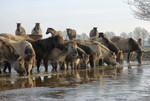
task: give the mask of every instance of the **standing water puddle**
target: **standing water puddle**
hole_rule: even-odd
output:
[[[25,76],[20,77],[14,72],[10,74],[0,74],[0,101],[149,101],[150,99],[150,65],[143,65],[141,66],[135,66],[127,67],[129,66],[117,67],[109,67],[111,66],[103,67],[98,67],[90,69],[84,70],[63,70],[52,72],[44,73],[46,72],[37,73],[35,67],[34,73],[30,76],[29,77]]]

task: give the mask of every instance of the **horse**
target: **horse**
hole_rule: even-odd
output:
[[[6,62],[10,63],[12,66],[13,64],[13,66],[17,73],[20,73],[18,74],[23,75],[25,73],[25,69],[23,63],[24,62],[22,57],[21,57],[10,43],[4,39],[0,37],[0,49],[1,47],[0,54],[0,61],[2,64]]]
[[[74,55],[72,54],[67,55],[65,59],[66,65],[67,63],[67,68],[69,68],[69,63],[73,69],[81,68],[80,67],[81,63],[83,67],[84,66],[83,68],[86,68],[87,67],[87,63],[89,60],[89,56],[90,55],[86,54],[86,52],[79,47],[78,47],[76,42],[72,41],[66,41],[66,42],[68,46],[68,48],[71,48],[68,50],[72,50],[74,48],[77,50],[73,52],[76,53]]]
[[[32,37],[28,36],[27,34],[22,36],[18,36],[6,33],[0,33],[0,37],[2,37],[16,41],[22,41],[29,40],[33,40]]]
[[[90,63],[91,67],[95,67],[96,63],[96,62],[100,62],[100,60],[103,60],[106,64],[110,65],[114,65],[112,66],[116,65],[116,56],[114,52],[113,52],[103,45],[95,41],[89,40],[85,40],[78,39],[74,40],[75,42],[86,46],[90,48],[91,48],[95,55],[94,59],[90,59],[94,61],[90,61]],[[92,56],[91,58],[93,58]]]
[[[101,32],[100,34],[99,32],[99,38],[90,38],[90,40],[96,41],[102,44],[112,51],[112,52],[116,52],[115,53],[117,57],[118,58],[116,58],[118,63],[121,64],[123,63],[123,60],[124,56],[122,50],[120,50],[118,46],[109,39],[107,38],[105,34]]]
[[[74,45],[70,43],[70,44],[67,42],[64,43],[64,44],[67,49],[65,50],[61,50],[57,48],[55,48],[51,51],[50,55],[49,60],[50,61],[53,68],[53,70],[57,70],[57,65],[59,62],[61,66],[61,70],[62,69],[66,68],[65,65],[61,65],[64,64],[66,57],[71,55],[74,56],[78,55],[76,47],[74,47]]]
[[[17,28],[15,32],[16,35],[21,36],[26,34],[26,33],[25,29],[21,26],[21,23],[17,23]]]
[[[89,57],[89,61],[92,68],[94,67],[94,63],[93,65],[91,64],[95,62],[92,61],[95,61],[96,53],[94,53],[94,51],[89,47],[83,44],[77,43],[77,46],[81,48],[82,50],[86,52],[86,55],[87,53]],[[82,64],[81,63],[81,65],[82,65]]]
[[[70,40],[72,40],[76,38],[76,30],[68,28],[66,29],[67,31],[67,36],[68,36]]]
[[[90,31],[89,36],[92,37],[98,38],[99,34],[98,35],[97,27],[92,27],[94,28]]]
[[[0,33],[0,37],[4,37],[15,41],[19,41],[32,40],[37,40],[42,39],[42,35],[35,35],[25,34],[21,36],[18,36],[6,33]]]
[[[57,63],[60,63],[60,69],[64,69],[68,68],[67,69],[69,68],[69,64],[71,64],[72,68],[76,68],[81,66],[80,65],[81,63],[83,67],[83,64],[85,69],[88,59],[89,59],[87,54],[81,49],[79,48],[75,42],[69,40],[65,40],[65,43],[64,44],[67,49],[68,50],[63,50],[63,51],[57,48],[54,48],[51,52],[51,56],[50,54],[49,62],[50,60],[53,68],[53,70],[57,70]]]
[[[65,46],[64,45],[64,41],[62,37],[60,36],[56,36],[52,37],[49,37],[44,39],[38,40],[26,40],[29,41],[31,43],[35,51],[37,64],[37,71],[41,71],[39,70],[41,62],[43,59],[44,68],[45,66],[45,71],[48,71],[48,62],[51,51],[55,48],[57,48],[61,50],[66,50]]]
[[[32,35],[42,35],[42,30],[40,26],[40,23],[35,23],[35,27],[32,29],[31,34]]]
[[[62,36],[62,32],[60,31],[56,31],[55,29],[51,28],[47,28],[46,34],[47,34],[51,33],[52,36],[56,36],[57,35]]]
[[[133,52],[136,52],[137,54],[137,59],[139,64],[141,64],[143,53],[142,49],[138,43],[132,38],[128,38],[126,39],[119,36],[115,36],[111,38],[111,41],[115,43],[123,52],[124,53],[128,53],[127,60],[128,64],[129,63]]]
[[[27,76],[28,75],[30,75],[30,73],[33,67],[34,67],[36,63],[35,56],[36,58],[35,52],[31,44],[27,41],[17,41],[19,42],[15,41],[2,37],[0,37],[0,39],[6,40],[6,41],[10,43],[18,54],[23,58],[24,64],[23,64],[25,67]],[[6,69],[6,65],[5,67],[4,72]],[[12,68],[10,66],[7,68]],[[7,66],[9,64],[6,63]]]

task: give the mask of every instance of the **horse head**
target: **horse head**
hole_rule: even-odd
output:
[[[38,29],[40,29],[40,23],[35,23],[35,27]]]
[[[118,51],[117,55],[115,56],[117,56],[116,60],[119,64],[123,64],[124,55],[121,49],[120,51]]]
[[[113,52],[111,52],[109,57],[103,61],[106,63],[106,64],[115,66],[117,64],[116,59],[116,54]]]
[[[47,34],[51,33],[53,37],[55,35],[56,31],[52,28],[47,28],[46,34]]]
[[[76,38],[76,31],[73,29],[68,28],[67,30],[66,28],[67,32],[67,35],[71,41],[72,40],[75,38]]]
[[[102,38],[100,37],[104,38],[105,37],[106,39],[106,34],[105,34],[102,32],[99,33],[99,38]]]
[[[24,52],[25,54],[25,59],[26,61],[30,61],[30,60],[34,55],[35,57],[34,49],[29,45],[28,44],[25,48]]]
[[[20,56],[17,61],[13,64],[13,66],[15,70],[20,76],[28,74],[27,73],[25,66],[25,63],[23,62],[25,62],[23,57]]]
[[[68,53],[69,54],[71,54],[73,56],[78,56],[77,48],[77,44],[75,42],[71,41],[67,43]]]

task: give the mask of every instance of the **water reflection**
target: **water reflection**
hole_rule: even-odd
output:
[[[44,75],[37,76],[31,75],[31,77],[26,77],[28,76],[23,77],[11,76],[14,74],[7,75],[1,74],[0,85],[0,91],[12,89],[28,88],[37,87],[70,87],[75,86],[79,84],[82,84],[87,83],[93,81],[99,80],[100,81],[104,81],[101,79],[108,78],[114,78],[121,75],[123,70],[123,67],[113,67],[108,66],[104,67],[98,67],[90,69],[82,70],[67,70],[53,71],[47,74],[46,76]]]

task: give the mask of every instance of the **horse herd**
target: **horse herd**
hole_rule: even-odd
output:
[[[67,34],[70,40],[64,40],[62,37],[62,33],[59,31],[57,31],[52,28],[48,28],[46,32],[46,34],[51,33],[52,35],[53,36],[47,38],[41,39],[33,39],[30,36],[26,35],[24,28],[23,27],[22,28],[20,23],[17,23],[16,35],[9,34],[3,33],[0,34],[0,63],[1,65],[0,70],[3,70],[4,73],[8,69],[10,73],[11,71],[11,67],[13,67],[19,75],[30,75],[31,72],[33,67],[37,67],[37,71],[40,71],[40,66],[42,62],[45,68],[45,71],[48,71],[48,66],[49,62],[51,63],[52,67],[53,70],[57,70],[58,64],[61,70],[62,69],[67,69],[71,68],[80,69],[80,68],[84,69],[88,67],[88,63],[92,69],[96,66],[101,66],[105,64],[114,66],[118,64],[122,64],[123,62],[124,57],[124,53],[128,53],[127,63],[128,62],[129,64],[133,52],[137,52],[137,59],[139,64],[141,64],[143,52],[140,46],[137,41],[136,41],[132,38],[128,38],[126,39],[118,36],[114,36],[112,39],[108,39],[104,33],[98,33],[97,29],[95,26],[90,32],[90,38],[87,40],[80,39],[76,39],[76,31],[72,29],[67,29]],[[31,34],[34,35],[41,35],[41,31],[40,24],[36,22],[36,25],[33,29]]]

